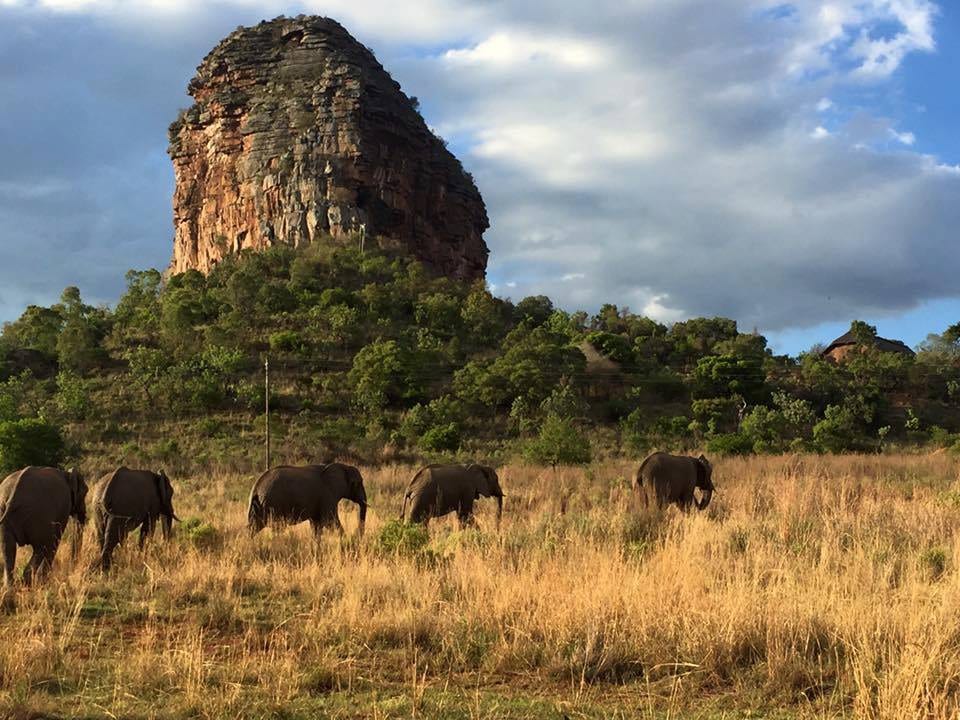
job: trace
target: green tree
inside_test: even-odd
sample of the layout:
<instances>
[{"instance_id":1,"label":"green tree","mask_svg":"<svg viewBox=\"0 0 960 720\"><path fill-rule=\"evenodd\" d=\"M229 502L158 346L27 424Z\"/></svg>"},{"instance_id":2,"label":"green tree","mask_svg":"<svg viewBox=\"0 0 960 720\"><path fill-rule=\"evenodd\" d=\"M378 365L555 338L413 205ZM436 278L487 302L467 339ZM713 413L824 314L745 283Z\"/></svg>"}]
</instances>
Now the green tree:
<instances>
[{"instance_id":1,"label":"green tree","mask_svg":"<svg viewBox=\"0 0 960 720\"><path fill-rule=\"evenodd\" d=\"M537 437L527 442L524 453L528 460L535 463L548 464L554 467L558 465L572 465L589 463L592 456L590 442L578 426L571 420L563 418L551 412L546 416Z\"/></svg>"},{"instance_id":2,"label":"green tree","mask_svg":"<svg viewBox=\"0 0 960 720\"><path fill-rule=\"evenodd\" d=\"M29 418L11 421L0 422L0 473L7 474L28 465L49 466L59 466L65 455L66 445L59 429L41 418Z\"/></svg>"},{"instance_id":3,"label":"green tree","mask_svg":"<svg viewBox=\"0 0 960 720\"><path fill-rule=\"evenodd\" d=\"M369 412L379 412L390 403L399 399L404 394L403 383L408 374L408 360L403 348L394 340L383 341L379 339L361 349L354 358L348 377L358 405Z\"/></svg>"}]
</instances>

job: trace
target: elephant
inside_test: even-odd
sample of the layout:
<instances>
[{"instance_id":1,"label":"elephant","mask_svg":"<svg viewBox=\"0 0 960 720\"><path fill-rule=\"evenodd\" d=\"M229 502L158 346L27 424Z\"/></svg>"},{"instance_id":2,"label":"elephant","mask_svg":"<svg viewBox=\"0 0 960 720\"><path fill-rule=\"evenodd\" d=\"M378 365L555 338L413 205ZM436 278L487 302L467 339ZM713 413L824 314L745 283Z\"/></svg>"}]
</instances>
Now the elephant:
<instances>
[{"instance_id":1,"label":"elephant","mask_svg":"<svg viewBox=\"0 0 960 720\"><path fill-rule=\"evenodd\" d=\"M324 465L292 466L280 466L269 469L261 475L252 488L249 503L248 526L252 534L256 534L272 521L282 521L293 525L309 519L313 531L318 537L324 528L336 528L341 535L343 531L338 514L338 504L341 499L351 500L359 505L359 535L363 534L367 509L367 500L362 476L356 467L338 463Z\"/></svg>"},{"instance_id":2,"label":"elephant","mask_svg":"<svg viewBox=\"0 0 960 720\"><path fill-rule=\"evenodd\" d=\"M466 465L436 465L425 466L414 475L404 496L400 517L401 522L407 517L411 523L427 524L430 518L441 517L456 510L461 528L473 523L473 511L474 501L482 496L497 498L497 525L499 529L503 506L503 495L497 474L492 467L474 464ZM409 501L409 515L406 508Z\"/></svg>"},{"instance_id":3,"label":"elephant","mask_svg":"<svg viewBox=\"0 0 960 720\"><path fill-rule=\"evenodd\" d=\"M684 512L689 511L691 505L695 504L698 510L703 510L709 505L714 489L711 477L713 468L704 455L697 457L677 456L661 452L655 452L647 457L640 466L636 475L636 490L643 495L645 504L648 503L648 493L650 489L654 491L658 507L663 508L669 504L675 504ZM698 501L693 494L695 489L701 490L701 496Z\"/></svg>"},{"instance_id":4,"label":"elephant","mask_svg":"<svg viewBox=\"0 0 960 720\"><path fill-rule=\"evenodd\" d=\"M95 486L92 493L92 507L98 547L100 552L99 566L102 571L109 571L113 552L129 532L139 527L139 550L143 549L147 537L153 534L157 521L161 521L162 531L165 539L170 540L173 520L179 520L172 507L173 489L169 479L162 470L158 472L121 467L102 477Z\"/></svg>"},{"instance_id":5,"label":"elephant","mask_svg":"<svg viewBox=\"0 0 960 720\"><path fill-rule=\"evenodd\" d=\"M0 484L0 542L4 563L4 588L12 588L18 547L28 545L32 547L32 555L22 577L28 585L34 578L41 579L49 571L68 521L72 516L79 527L73 546L74 558L79 554L83 526L86 522L86 501L87 486L78 470L74 469L67 471L51 467L29 466L7 476Z\"/></svg>"}]
</instances>

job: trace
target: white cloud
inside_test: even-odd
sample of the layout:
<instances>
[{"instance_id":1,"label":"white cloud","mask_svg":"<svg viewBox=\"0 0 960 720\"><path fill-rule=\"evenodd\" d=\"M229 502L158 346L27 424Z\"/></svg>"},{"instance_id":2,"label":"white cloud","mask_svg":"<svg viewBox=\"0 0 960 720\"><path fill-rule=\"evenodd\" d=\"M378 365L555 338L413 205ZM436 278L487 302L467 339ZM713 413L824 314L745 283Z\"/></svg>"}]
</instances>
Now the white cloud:
<instances>
[{"instance_id":1,"label":"white cloud","mask_svg":"<svg viewBox=\"0 0 960 720\"><path fill-rule=\"evenodd\" d=\"M281 13L316 12L332 15L372 47L409 94L420 96L432 125L448 138L480 185L490 214L491 275L515 297L544 292L570 309L617 301L668 322L690 314L725 315L768 330L904 309L924 300L957 295L954 228L960 225L960 170L910 149L915 139L871 99L911 53L933 51L936 6L924 0L793 0L791 12L769 12L780 0L575 1L437 0L403 4L388 0L305 0L301 2L234 0L206 4L185 0L154 0L147 5L119 0L36 0L41 12L63 17L97 15L97 28L161 17L164 23L141 22L164 52L118 41L101 63L74 69L68 61L42 76L44 53L24 62L19 107L31 107L37 87L47 99L80 87L75 124L49 149L50 132L34 136L30 128L53 115L19 111L0 133L0 216L13 228L29 203L37 204L35 237L59 237L65 226L83 228L82 238L104 256L118 237L137 237L142 247L169 249L169 165L162 156L163 127L181 104L188 75L208 48L236 25ZM137 178L148 175L156 196L128 211L103 185L95 213L88 203L60 217L43 202L63 201L68 192L3 202L21 187L8 158L19 151L25 174L45 151L53 168L69 157L83 169L112 147L85 116L117 118L110 137L127 143L125 153L113 158L112 189L135 187ZM108 108L96 83L104 68L127 81ZM74 58L96 55L79 33L63 34ZM84 169L67 181L84 188ZM173 58L179 65L170 77L162 74ZM163 91L156 108L144 98ZM161 218L146 229L139 217ZM85 96L97 113L82 113ZM150 152L151 164L130 162ZM130 59L150 58L129 70Z\"/></svg>"},{"instance_id":2,"label":"white cloud","mask_svg":"<svg viewBox=\"0 0 960 720\"><path fill-rule=\"evenodd\" d=\"M911 146L915 144L916 140L914 133L910 132L899 132L890 127L889 133L892 138L903 145Z\"/></svg>"},{"instance_id":3,"label":"white cloud","mask_svg":"<svg viewBox=\"0 0 960 720\"><path fill-rule=\"evenodd\" d=\"M458 63L484 65L496 67L510 67L517 63L528 62L555 64L572 68L587 69L603 67L608 59L601 45L570 37L544 37L523 33L498 32L472 47L448 50L445 55L447 60Z\"/></svg>"}]
</instances>

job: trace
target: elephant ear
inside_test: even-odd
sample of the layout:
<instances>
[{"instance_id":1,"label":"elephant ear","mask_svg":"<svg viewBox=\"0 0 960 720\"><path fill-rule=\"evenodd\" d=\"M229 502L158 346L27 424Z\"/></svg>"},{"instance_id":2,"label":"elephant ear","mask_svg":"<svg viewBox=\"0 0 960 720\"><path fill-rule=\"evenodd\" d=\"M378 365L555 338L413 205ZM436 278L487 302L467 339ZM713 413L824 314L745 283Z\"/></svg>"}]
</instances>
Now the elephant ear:
<instances>
[{"instance_id":1,"label":"elephant ear","mask_svg":"<svg viewBox=\"0 0 960 720\"><path fill-rule=\"evenodd\" d=\"M365 491L362 476L358 468L351 466L347 466L346 470L349 486L355 497L359 497L365 495Z\"/></svg>"},{"instance_id":2,"label":"elephant ear","mask_svg":"<svg viewBox=\"0 0 960 720\"><path fill-rule=\"evenodd\" d=\"M496 495L499 487L497 475L495 471L492 467L476 464L469 467L479 474L480 478L477 485L477 494L482 496L491 497Z\"/></svg>"},{"instance_id":3,"label":"elephant ear","mask_svg":"<svg viewBox=\"0 0 960 720\"><path fill-rule=\"evenodd\" d=\"M712 466L704 455L702 454L696 459L697 481L696 486L707 490L708 489L712 488L711 476L712 474Z\"/></svg>"},{"instance_id":4,"label":"elephant ear","mask_svg":"<svg viewBox=\"0 0 960 720\"><path fill-rule=\"evenodd\" d=\"M491 495L495 496L503 493L500 489L499 480L496 470L492 467L488 466L481 466L485 475L486 475Z\"/></svg>"},{"instance_id":5,"label":"elephant ear","mask_svg":"<svg viewBox=\"0 0 960 720\"><path fill-rule=\"evenodd\" d=\"M72 513L82 525L86 520L86 497L87 487L78 468L72 467L66 473L66 479L70 489L73 511Z\"/></svg>"},{"instance_id":6,"label":"elephant ear","mask_svg":"<svg viewBox=\"0 0 960 720\"><path fill-rule=\"evenodd\" d=\"M161 506L165 512L172 514L172 505L173 489L169 479L164 470L160 469L155 475L155 480L159 497L161 501Z\"/></svg>"}]
</instances>

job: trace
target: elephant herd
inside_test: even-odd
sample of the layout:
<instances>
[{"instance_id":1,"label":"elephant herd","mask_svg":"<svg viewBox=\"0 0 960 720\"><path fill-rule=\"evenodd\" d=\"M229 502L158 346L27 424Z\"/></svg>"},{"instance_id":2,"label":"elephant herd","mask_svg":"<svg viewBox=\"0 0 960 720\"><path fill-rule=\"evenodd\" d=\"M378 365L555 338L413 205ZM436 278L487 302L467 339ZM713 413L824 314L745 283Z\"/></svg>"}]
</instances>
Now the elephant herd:
<instances>
[{"instance_id":1,"label":"elephant herd","mask_svg":"<svg viewBox=\"0 0 960 720\"><path fill-rule=\"evenodd\" d=\"M29 545L34 552L24 571L25 583L49 570L70 517L79 525L73 545L74 558L79 554L83 526L87 519L87 486L78 470L31 466L10 474L0 484L0 546L3 556L5 589L13 586L17 547ZM338 462L324 465L280 466L267 470L253 483L248 506L248 528L253 535L272 522L292 524L309 521L315 534L327 528L343 531L336 508L343 498L359 505L359 532L363 533L368 502L360 470ZM109 570L113 552L130 532L139 528L139 545L141 549L159 521L165 538L169 539L176 515L173 508L174 489L165 473L122 467L101 477L94 486L91 502L98 552L95 569ZM462 527L473 522L474 501L484 496L497 499L497 528L501 520L504 496L496 471L487 465L430 465L417 471L404 493L400 520L425 524L431 519L455 512ZM714 490L711 465L702 455L697 458L655 453L646 458L637 471L634 486L648 504L651 491L659 507L674 503L684 511L706 508Z\"/></svg>"}]
</instances>

